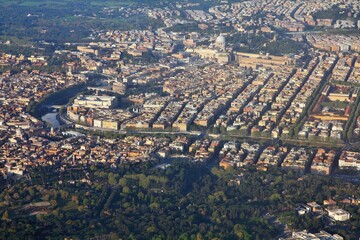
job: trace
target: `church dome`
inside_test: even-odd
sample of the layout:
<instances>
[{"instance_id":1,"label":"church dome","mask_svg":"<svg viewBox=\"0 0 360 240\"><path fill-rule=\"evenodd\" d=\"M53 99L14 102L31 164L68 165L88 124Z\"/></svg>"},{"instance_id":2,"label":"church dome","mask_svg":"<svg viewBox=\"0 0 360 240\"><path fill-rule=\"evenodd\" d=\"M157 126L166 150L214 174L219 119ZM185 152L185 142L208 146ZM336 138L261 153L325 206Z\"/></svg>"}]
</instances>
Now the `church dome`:
<instances>
[{"instance_id":1,"label":"church dome","mask_svg":"<svg viewBox=\"0 0 360 240\"><path fill-rule=\"evenodd\" d=\"M219 44L224 45L225 45L225 37L224 36L220 34L217 38L215 43L221 45Z\"/></svg>"}]
</instances>

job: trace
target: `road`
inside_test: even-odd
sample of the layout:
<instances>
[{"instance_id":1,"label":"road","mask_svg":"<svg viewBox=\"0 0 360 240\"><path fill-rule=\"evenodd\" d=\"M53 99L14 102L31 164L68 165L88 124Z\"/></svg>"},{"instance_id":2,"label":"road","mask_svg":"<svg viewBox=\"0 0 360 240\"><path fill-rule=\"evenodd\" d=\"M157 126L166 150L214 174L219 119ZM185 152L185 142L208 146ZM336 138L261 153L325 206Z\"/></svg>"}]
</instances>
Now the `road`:
<instances>
[{"instance_id":1,"label":"road","mask_svg":"<svg viewBox=\"0 0 360 240\"><path fill-rule=\"evenodd\" d=\"M84 126L79 124L75 124L75 128L83 129L88 131L103 132L111 132L116 133L121 135L134 134L147 134L151 135L151 134L174 135L185 135L194 136L198 138L202 138L209 137L214 139L225 140L236 140L245 139L249 141L270 141L274 144L279 142L286 143L293 145L302 146L308 146L325 147L342 149L346 148L344 144L337 144L325 142L317 142L314 146L314 142L309 140L285 139L278 138L276 139L269 137L262 137L244 136L233 134L214 134L198 131L162 131L134 130L130 130L120 129L122 130L105 129L101 128Z\"/></svg>"},{"instance_id":2,"label":"road","mask_svg":"<svg viewBox=\"0 0 360 240\"><path fill-rule=\"evenodd\" d=\"M265 137L243 136L235 134L228 133L224 134L216 134L208 133L205 131L190 131L192 130L184 131L160 131L152 130L154 131L144 130L128 130L122 129L118 130L93 127L86 126L78 124L75 124L64 114L59 113L60 119L61 121L65 122L68 127L73 125L77 128L82 129L89 131L102 132L111 132L116 133L121 135L132 134L152 134L175 135L184 135L195 136L201 138L208 137L221 140L224 139L229 140L233 140L246 139L250 141L259 141L257 140L277 142L288 143L292 145L306 146L310 146L336 148L346 150L356 146L360 146L360 141L350 144L349 142L334 144L336 143L322 142L316 142L314 145L314 141L305 140L279 138L275 139L270 137Z\"/></svg>"}]
</instances>

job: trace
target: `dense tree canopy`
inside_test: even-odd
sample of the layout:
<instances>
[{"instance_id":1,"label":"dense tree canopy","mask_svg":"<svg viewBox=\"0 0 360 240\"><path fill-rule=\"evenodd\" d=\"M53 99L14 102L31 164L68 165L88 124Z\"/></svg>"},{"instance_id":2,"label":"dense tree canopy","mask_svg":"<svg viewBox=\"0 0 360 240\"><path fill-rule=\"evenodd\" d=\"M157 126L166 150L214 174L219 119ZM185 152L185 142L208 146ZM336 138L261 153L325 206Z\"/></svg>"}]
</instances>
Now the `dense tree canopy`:
<instances>
[{"instance_id":1,"label":"dense tree canopy","mask_svg":"<svg viewBox=\"0 0 360 240\"><path fill-rule=\"evenodd\" d=\"M309 216L298 218L295 213L296 204L322 200L339 195L351 194L358 190L357 186L331 178L309 175L298 180L298 174L294 172L284 172L274 169L267 172L261 172L251 169L243 172L238 170L217 168L209 169L205 167L181 163L176 163L164 170L154 168L148 164L132 165L119 165L117 169L100 166L93 166L88 169L70 169L60 172L51 168L38 168L31 172L31 181L23 179L3 191L0 196L1 234L4 239L44 238L59 239L69 237L82 239L99 236L115 239L120 236L124 239L272 239L280 234L283 225L274 223L276 218L288 224L290 228L317 231L326 228L323 221ZM343 206L353 214L352 223L345 226L332 226L331 232L340 232L345 229L356 229L345 234L349 239L359 235L359 215L357 206ZM30 203L48 203L41 207Z\"/></svg>"}]
</instances>

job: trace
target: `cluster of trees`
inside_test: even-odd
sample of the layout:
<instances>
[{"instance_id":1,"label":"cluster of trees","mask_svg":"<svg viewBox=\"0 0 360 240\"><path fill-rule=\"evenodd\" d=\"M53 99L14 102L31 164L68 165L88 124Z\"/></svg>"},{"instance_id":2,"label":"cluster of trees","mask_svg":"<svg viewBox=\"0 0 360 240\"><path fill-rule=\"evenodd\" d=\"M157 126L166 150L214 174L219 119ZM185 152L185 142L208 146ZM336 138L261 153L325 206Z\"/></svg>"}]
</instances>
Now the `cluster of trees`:
<instances>
[{"instance_id":1,"label":"cluster of trees","mask_svg":"<svg viewBox=\"0 0 360 240\"><path fill-rule=\"evenodd\" d=\"M16 47L12 46L14 45L0 44L0 52L3 52L8 54L17 55L23 55L28 57L32 55L38 55L36 54L42 55L46 52L45 51L41 49L37 48L33 48L28 46L24 46L18 45Z\"/></svg>"},{"instance_id":2,"label":"cluster of trees","mask_svg":"<svg viewBox=\"0 0 360 240\"><path fill-rule=\"evenodd\" d=\"M185 24L177 24L173 26L166 29L167 31L172 32L196 32L200 31L200 28L199 28L197 23L187 23Z\"/></svg>"},{"instance_id":3,"label":"cluster of trees","mask_svg":"<svg viewBox=\"0 0 360 240\"><path fill-rule=\"evenodd\" d=\"M63 89L57 92L51 93L46 94L39 102L32 102L27 106L26 111L27 112L36 117L39 118L43 115L48 111L44 106L45 105L50 104L48 105L55 104L62 105L67 104L72 97L76 96L79 92L84 91L86 86L82 82L82 84L75 85L68 88Z\"/></svg>"},{"instance_id":4,"label":"cluster of trees","mask_svg":"<svg viewBox=\"0 0 360 240\"><path fill-rule=\"evenodd\" d=\"M354 138L354 130L357 124L357 118L360 114L360 97L357 97L356 101L355 102L352 106L352 111L351 111L349 119L346 124L344 129L344 133L343 133L345 138L350 141L354 141L354 140L358 139L359 136L355 136Z\"/></svg>"},{"instance_id":5,"label":"cluster of trees","mask_svg":"<svg viewBox=\"0 0 360 240\"><path fill-rule=\"evenodd\" d=\"M142 63L144 64L155 63L159 61L159 58L157 57L149 50L140 57L135 57L131 55L126 52L123 52L121 56L121 58L124 62L125 64L132 63Z\"/></svg>"},{"instance_id":6,"label":"cluster of trees","mask_svg":"<svg viewBox=\"0 0 360 240\"><path fill-rule=\"evenodd\" d=\"M260 48L263 51L273 55L295 54L302 51L306 51L306 47L301 43L293 40L292 39L288 39L284 38L286 39L281 39L277 41L273 41L268 43L264 46Z\"/></svg>"},{"instance_id":7,"label":"cluster of trees","mask_svg":"<svg viewBox=\"0 0 360 240\"><path fill-rule=\"evenodd\" d=\"M344 20L350 17L349 16L348 14L351 13L351 10L347 9L340 8L338 5L336 5L331 8L326 10L322 10L317 12L313 14L313 17L317 19L327 19Z\"/></svg>"},{"instance_id":8,"label":"cluster of trees","mask_svg":"<svg viewBox=\"0 0 360 240\"><path fill-rule=\"evenodd\" d=\"M121 237L125 239L274 239L280 234L282 225L273 223L277 217L292 228L308 228L313 231L327 229L324 222L309 217L300 218L294 214L295 205L316 200L320 203L325 199L338 195L349 195L358 192L359 187L336 179L309 175L299 182L297 173L273 169L268 172L259 172L251 168L244 171L214 167L210 169L204 166L197 166L186 163L174 162L170 168L158 169L149 164L130 165L122 164L116 167L94 166L87 168L74 168L59 172L56 167L36 168L30 172L32 181L22 179L0 193L1 237L5 239L43 238L60 239L68 237L81 239L95 237L103 237L107 239L117 239ZM348 239L360 236L359 206L346 207L351 212L353 220L346 226L331 226L330 232L348 231L343 236ZM46 214L28 215L40 209L30 209L24 205L41 201L49 202L50 206L42 209ZM90 179L91 183L86 183L85 179ZM233 183L236 178L239 182Z\"/></svg>"},{"instance_id":9,"label":"cluster of trees","mask_svg":"<svg viewBox=\"0 0 360 240\"><path fill-rule=\"evenodd\" d=\"M265 33L259 34L251 34L237 33L233 35L228 37L227 38L227 42L233 45L235 51L247 52L254 53L259 53L260 51L268 53L274 55L282 55L286 54L297 53L306 49L303 44L287 38L280 38L276 41L273 42L274 34Z\"/></svg>"},{"instance_id":10,"label":"cluster of trees","mask_svg":"<svg viewBox=\"0 0 360 240\"><path fill-rule=\"evenodd\" d=\"M186 33L195 32L199 32L199 31L204 34L214 34L218 35L220 33L224 33L233 31L233 27L225 25L225 24L214 27L216 28L209 26L208 28L204 29L200 29L199 27L199 23L187 23L183 24L177 24L171 27L165 29L168 31L175 32L188 32ZM205 44L207 44L207 42L202 43Z\"/></svg>"},{"instance_id":11,"label":"cluster of trees","mask_svg":"<svg viewBox=\"0 0 360 240\"><path fill-rule=\"evenodd\" d=\"M34 5L29 8L28 6L18 5L9 7L0 2L0 8L3 13L0 18L0 36L13 37L20 39L32 41L43 40L57 43L72 42L78 42L89 36L92 30L115 29L121 30L140 29L145 29L150 26L155 27L163 26L161 21L150 18L144 14L133 15L125 18L118 15L110 16L102 13L102 6L90 4L84 2L78 2L74 3L68 2L59 5L47 4L45 0L43 5Z\"/></svg>"}]
</instances>

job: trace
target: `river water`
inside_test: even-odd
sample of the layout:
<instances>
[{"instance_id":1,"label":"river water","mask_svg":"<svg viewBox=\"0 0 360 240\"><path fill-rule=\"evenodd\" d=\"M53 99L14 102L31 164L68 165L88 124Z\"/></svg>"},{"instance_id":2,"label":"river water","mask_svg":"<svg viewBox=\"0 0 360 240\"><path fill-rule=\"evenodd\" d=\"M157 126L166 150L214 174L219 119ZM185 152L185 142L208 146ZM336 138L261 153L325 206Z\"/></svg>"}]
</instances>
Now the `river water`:
<instances>
[{"instance_id":1,"label":"river water","mask_svg":"<svg viewBox=\"0 0 360 240\"><path fill-rule=\"evenodd\" d=\"M48 113L43 116L42 117L41 119L46 122L50 123L53 128L57 128L61 125L60 124L57 118L58 113L56 112L54 113Z\"/></svg>"}]
</instances>

